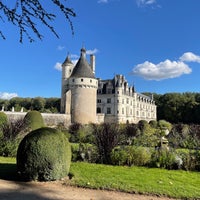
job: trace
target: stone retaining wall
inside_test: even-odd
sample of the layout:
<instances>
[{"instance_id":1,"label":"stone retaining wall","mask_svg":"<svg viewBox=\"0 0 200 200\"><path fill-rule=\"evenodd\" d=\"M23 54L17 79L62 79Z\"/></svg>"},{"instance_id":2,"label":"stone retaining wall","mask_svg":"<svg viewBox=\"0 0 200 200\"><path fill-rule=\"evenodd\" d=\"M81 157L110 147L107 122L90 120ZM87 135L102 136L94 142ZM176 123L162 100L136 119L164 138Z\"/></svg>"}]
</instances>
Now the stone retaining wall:
<instances>
[{"instance_id":1,"label":"stone retaining wall","mask_svg":"<svg viewBox=\"0 0 200 200\"><path fill-rule=\"evenodd\" d=\"M71 116L67 114L59 114L45 113L41 113L42 116L46 125L49 126L53 127L54 126L58 126L56 125L62 124L66 127L68 127L71 123ZM18 119L23 119L26 114L26 112L3 112L9 117L7 118L11 121L20 120Z\"/></svg>"}]
</instances>

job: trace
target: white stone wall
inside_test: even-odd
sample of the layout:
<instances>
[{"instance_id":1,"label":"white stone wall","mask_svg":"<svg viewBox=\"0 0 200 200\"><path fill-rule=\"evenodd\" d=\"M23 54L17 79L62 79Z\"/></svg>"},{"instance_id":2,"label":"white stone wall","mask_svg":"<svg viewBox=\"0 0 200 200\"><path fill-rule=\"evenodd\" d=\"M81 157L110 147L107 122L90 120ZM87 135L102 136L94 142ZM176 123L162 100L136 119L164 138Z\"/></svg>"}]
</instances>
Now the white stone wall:
<instances>
[{"instance_id":1,"label":"white stone wall","mask_svg":"<svg viewBox=\"0 0 200 200\"><path fill-rule=\"evenodd\" d=\"M71 124L71 116L66 114L61 114L45 113L41 113L42 116L44 120L46 126L50 126L52 127L56 126L60 124L62 124L67 127ZM16 120L23 119L26 114L26 112L5 112L5 113L8 117L9 120L14 121Z\"/></svg>"}]
</instances>

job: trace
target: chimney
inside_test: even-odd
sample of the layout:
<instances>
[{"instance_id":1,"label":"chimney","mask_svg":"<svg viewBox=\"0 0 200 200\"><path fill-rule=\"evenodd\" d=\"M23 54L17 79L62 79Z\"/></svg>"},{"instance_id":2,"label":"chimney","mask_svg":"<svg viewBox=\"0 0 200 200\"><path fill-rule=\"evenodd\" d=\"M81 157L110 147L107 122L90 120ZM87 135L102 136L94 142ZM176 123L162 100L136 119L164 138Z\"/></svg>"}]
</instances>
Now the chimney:
<instances>
[{"instance_id":1,"label":"chimney","mask_svg":"<svg viewBox=\"0 0 200 200\"><path fill-rule=\"evenodd\" d=\"M94 74L95 74L95 56L94 55L90 55L90 65Z\"/></svg>"}]
</instances>

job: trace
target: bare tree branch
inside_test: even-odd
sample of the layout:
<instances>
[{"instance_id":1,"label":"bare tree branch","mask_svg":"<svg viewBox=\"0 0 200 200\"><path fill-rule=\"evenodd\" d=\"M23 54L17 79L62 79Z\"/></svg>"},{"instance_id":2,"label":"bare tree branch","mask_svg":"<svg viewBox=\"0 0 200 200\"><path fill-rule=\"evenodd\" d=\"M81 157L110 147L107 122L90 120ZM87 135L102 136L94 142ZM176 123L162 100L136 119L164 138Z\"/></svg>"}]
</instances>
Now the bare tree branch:
<instances>
[{"instance_id":1,"label":"bare tree branch","mask_svg":"<svg viewBox=\"0 0 200 200\"><path fill-rule=\"evenodd\" d=\"M3 23L7 23L7 22L11 23L19 28L20 42L22 43L25 36L27 37L30 42L34 42L34 36L33 38L32 33L38 38L41 40L43 39L43 36L38 29L36 22L42 22L44 26L48 28L58 39L60 37L59 36L52 25L50 23L56 19L56 15L53 13L47 12L47 11L41 3L41 0L16 0L15 4L13 8L8 7L8 5L2 1L0 1L0 18ZM49 0L48 2L49 4L49 1L55 5L55 7L59 8L60 12L64 15L64 17L69 24L69 25L73 35L74 33L74 28L71 19L71 17L75 17L76 15L72 8L68 8L65 4L66 4L66 0ZM6 39L5 35L4 34L0 28L0 36L2 39ZM63 1L64 3L61 2Z\"/></svg>"}]
</instances>

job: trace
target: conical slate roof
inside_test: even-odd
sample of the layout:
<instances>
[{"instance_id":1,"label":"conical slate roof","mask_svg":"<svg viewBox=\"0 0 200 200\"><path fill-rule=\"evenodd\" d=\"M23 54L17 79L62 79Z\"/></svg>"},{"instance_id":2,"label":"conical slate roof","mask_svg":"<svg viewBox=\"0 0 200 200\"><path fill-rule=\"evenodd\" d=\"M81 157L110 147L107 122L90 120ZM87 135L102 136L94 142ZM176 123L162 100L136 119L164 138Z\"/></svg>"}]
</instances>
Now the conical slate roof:
<instances>
[{"instance_id":1,"label":"conical slate roof","mask_svg":"<svg viewBox=\"0 0 200 200\"><path fill-rule=\"evenodd\" d=\"M69 54L68 54L65 60L62 65L64 66L65 65L69 64L73 64L71 61Z\"/></svg>"},{"instance_id":2,"label":"conical slate roof","mask_svg":"<svg viewBox=\"0 0 200 200\"><path fill-rule=\"evenodd\" d=\"M95 78L94 74L91 68L86 59L86 51L83 47L81 50L81 55L76 65L73 70L72 75L71 73L71 77L77 77L75 78L82 77L91 78Z\"/></svg>"}]
</instances>

